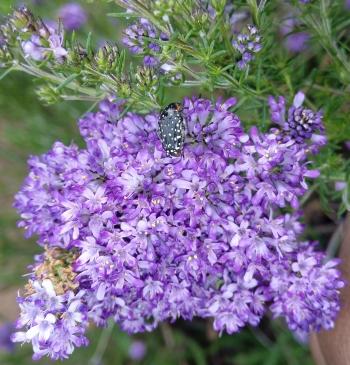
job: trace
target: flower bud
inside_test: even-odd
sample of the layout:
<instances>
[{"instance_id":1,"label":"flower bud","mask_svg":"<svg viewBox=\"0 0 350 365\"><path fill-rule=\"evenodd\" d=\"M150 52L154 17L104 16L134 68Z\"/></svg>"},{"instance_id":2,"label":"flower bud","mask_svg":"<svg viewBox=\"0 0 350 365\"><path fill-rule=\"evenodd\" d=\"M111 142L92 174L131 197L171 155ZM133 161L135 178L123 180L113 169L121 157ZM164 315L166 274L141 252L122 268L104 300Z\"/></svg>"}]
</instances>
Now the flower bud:
<instances>
[{"instance_id":1,"label":"flower bud","mask_svg":"<svg viewBox=\"0 0 350 365\"><path fill-rule=\"evenodd\" d=\"M137 70L136 77L137 84L137 88L141 91L146 92L151 92L155 93L157 89L158 82L158 78L152 68L140 66Z\"/></svg>"},{"instance_id":2,"label":"flower bud","mask_svg":"<svg viewBox=\"0 0 350 365\"><path fill-rule=\"evenodd\" d=\"M81 68L81 65L87 61L88 59L87 51L85 49L81 44L75 44L71 49L67 56L67 63L77 66L79 68Z\"/></svg>"},{"instance_id":3,"label":"flower bud","mask_svg":"<svg viewBox=\"0 0 350 365\"><path fill-rule=\"evenodd\" d=\"M118 96L123 99L126 98L130 97L131 93L131 86L129 80L125 79L121 81L120 82L118 92Z\"/></svg>"},{"instance_id":4,"label":"flower bud","mask_svg":"<svg viewBox=\"0 0 350 365\"><path fill-rule=\"evenodd\" d=\"M94 61L96 69L101 72L112 72L116 69L120 55L119 48L115 45L109 44L107 43L102 47L98 50L94 58Z\"/></svg>"},{"instance_id":5,"label":"flower bud","mask_svg":"<svg viewBox=\"0 0 350 365\"><path fill-rule=\"evenodd\" d=\"M13 60L13 56L10 51L7 43L5 38L0 34L0 68L2 67L6 67L9 61Z\"/></svg>"},{"instance_id":6,"label":"flower bud","mask_svg":"<svg viewBox=\"0 0 350 365\"><path fill-rule=\"evenodd\" d=\"M36 90L36 92L40 100L44 102L45 104L50 105L57 103L61 99L59 93L56 89L56 88L50 85L43 85Z\"/></svg>"},{"instance_id":7,"label":"flower bud","mask_svg":"<svg viewBox=\"0 0 350 365\"><path fill-rule=\"evenodd\" d=\"M30 10L25 7L21 7L21 8L15 10L12 15L9 22L10 22L14 29L20 32L36 31L37 27L37 22L34 16L31 12Z\"/></svg>"}]
</instances>

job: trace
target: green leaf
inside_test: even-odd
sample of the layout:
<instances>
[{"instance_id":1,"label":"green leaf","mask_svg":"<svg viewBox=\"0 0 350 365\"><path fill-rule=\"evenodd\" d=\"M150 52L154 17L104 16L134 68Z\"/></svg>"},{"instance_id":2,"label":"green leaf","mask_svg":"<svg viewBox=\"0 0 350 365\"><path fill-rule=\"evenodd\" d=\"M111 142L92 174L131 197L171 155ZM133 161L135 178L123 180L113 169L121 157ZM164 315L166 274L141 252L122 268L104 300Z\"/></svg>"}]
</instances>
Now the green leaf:
<instances>
[{"instance_id":1,"label":"green leaf","mask_svg":"<svg viewBox=\"0 0 350 365\"><path fill-rule=\"evenodd\" d=\"M118 13L107 13L106 15L110 17L119 18L124 18L128 19L133 18L139 18L139 16L135 14L125 12L122 12Z\"/></svg>"},{"instance_id":2,"label":"green leaf","mask_svg":"<svg viewBox=\"0 0 350 365\"><path fill-rule=\"evenodd\" d=\"M16 68L13 67L11 67L9 68L3 72L0 76L0 81L2 80L8 75Z\"/></svg>"},{"instance_id":3,"label":"green leaf","mask_svg":"<svg viewBox=\"0 0 350 365\"><path fill-rule=\"evenodd\" d=\"M80 75L78 74L73 74L71 75L54 89L57 91L58 91L62 89L77 78Z\"/></svg>"},{"instance_id":4,"label":"green leaf","mask_svg":"<svg viewBox=\"0 0 350 365\"><path fill-rule=\"evenodd\" d=\"M89 56L92 56L94 51L92 44L92 32L89 32L88 35L86 42L86 46L85 47L87 52Z\"/></svg>"}]
</instances>

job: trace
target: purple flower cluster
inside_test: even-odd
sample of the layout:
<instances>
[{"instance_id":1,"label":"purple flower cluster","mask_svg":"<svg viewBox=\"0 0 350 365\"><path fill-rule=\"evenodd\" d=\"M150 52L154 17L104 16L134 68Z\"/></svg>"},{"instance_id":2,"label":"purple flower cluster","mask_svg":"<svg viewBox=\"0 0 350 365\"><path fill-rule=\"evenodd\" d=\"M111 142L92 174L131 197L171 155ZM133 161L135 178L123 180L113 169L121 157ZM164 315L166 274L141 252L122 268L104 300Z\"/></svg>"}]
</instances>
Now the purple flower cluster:
<instances>
[{"instance_id":1,"label":"purple flower cluster","mask_svg":"<svg viewBox=\"0 0 350 365\"><path fill-rule=\"evenodd\" d=\"M261 40L261 36L260 36L257 28L251 24L247 26L248 33L239 33L232 43L233 47L241 54L241 58L237 64L238 68L242 70L242 69L246 68L249 63L254 59L254 54L260 52L262 48Z\"/></svg>"},{"instance_id":2,"label":"purple flower cluster","mask_svg":"<svg viewBox=\"0 0 350 365\"><path fill-rule=\"evenodd\" d=\"M64 40L62 31L56 28L49 26L41 21L41 28L36 32L32 34L28 40L22 41L22 48L24 53L26 57L30 58L36 61L41 61L52 55L56 60L61 61L67 56L68 52L63 46L63 40Z\"/></svg>"},{"instance_id":3,"label":"purple flower cluster","mask_svg":"<svg viewBox=\"0 0 350 365\"><path fill-rule=\"evenodd\" d=\"M140 18L138 22L131 25L124 30L123 43L133 54L139 54L144 56L144 65L151 67L159 66L162 49L161 41L167 41L170 35L160 31L147 19ZM237 63L238 68L242 70L254 59L254 54L260 52L262 48L262 39L257 28L253 25L246 25L247 31L239 33L235 30L239 22L247 17L246 12L236 12L231 16L232 6L228 5L225 9L225 14L232 30L236 35L232 42L233 47L237 50L240 55L240 59ZM197 8L193 10L194 14L207 14L212 21L216 18L216 10L210 5L208 1L199 1ZM170 63L165 63L159 67L165 73L176 71L176 66ZM130 12L134 12L130 3L125 0L124 5ZM169 21L169 17L165 15L162 20ZM182 77L179 74L177 78Z\"/></svg>"},{"instance_id":4,"label":"purple flower cluster","mask_svg":"<svg viewBox=\"0 0 350 365\"><path fill-rule=\"evenodd\" d=\"M129 112L121 116L122 105L103 101L98 112L89 114L79 122L80 131L86 142L86 149L55 143L51 151L41 157L32 157L29 162L30 171L21 190L16 196L15 205L21 216L20 226L25 227L27 235L38 234L41 246L76 252L72 267L75 273L74 286L59 295L43 276L31 284L31 294L19 300L22 312L19 325L26 329L15 336L16 341L32 342L36 358L46 354L54 358L64 358L77 346L87 343L83 334L88 318L98 325L104 325L110 316L127 332L133 333L152 330L162 321L180 318L190 320L195 316L213 319L214 330L233 334L246 325L257 325L268 309L276 316L284 317L292 330L302 333L331 327L339 309L339 290L343 285L334 259L324 264L325 255L316 251L313 243L297 241L302 229L297 213L282 213L281 208L298 208L298 200L307 190L306 179L318 176L318 172L308 169L307 153L314 142L314 134L323 130L319 120L312 128L312 135L302 132L290 121L303 115L299 95L287 121L283 121L284 99L270 100L273 121L282 124L280 133L276 128L262 134L255 127L245 134L238 117L228 110L236 103L235 99L213 103L207 99L186 98L182 104L187 125L187 134L182 157L167 157L157 136L158 115L152 114L143 116Z\"/></svg>"},{"instance_id":5,"label":"purple flower cluster","mask_svg":"<svg viewBox=\"0 0 350 365\"><path fill-rule=\"evenodd\" d=\"M34 359L38 359L45 355L49 356L53 359L61 359L66 358L71 355L75 347L87 345L88 341L84 335L87 325L86 305L83 302L85 291L81 290L76 294L69 290L64 295L57 295L51 281L46 279L41 282L37 281L30 282L31 289L31 293L24 298L18 298L18 300L21 311L20 317L17 323L18 328L25 328L25 331L17 332L11 337L14 342L31 342L34 350Z\"/></svg>"},{"instance_id":6,"label":"purple flower cluster","mask_svg":"<svg viewBox=\"0 0 350 365\"><path fill-rule=\"evenodd\" d=\"M326 139L322 133L318 134L317 132L323 132L324 129L322 120L323 116L321 111L315 112L309 109L303 107L305 96L302 92L296 93L293 104L288 110L287 116L286 117L285 100L282 96L277 99L270 97L269 102L271 114L271 118L273 122L280 125L283 129L285 134L287 134L289 138L292 137L297 143L305 143L306 140L311 139L314 143L314 149L325 144L326 143Z\"/></svg>"},{"instance_id":7,"label":"purple flower cluster","mask_svg":"<svg viewBox=\"0 0 350 365\"><path fill-rule=\"evenodd\" d=\"M142 54L144 57L144 63L146 66L153 67L159 65L159 60L158 56L161 51L160 41L164 41L168 40L168 35L164 33L160 32L147 20L141 18L138 22L131 25L124 30L124 35L122 40L125 46L129 48L132 53L138 54Z\"/></svg>"},{"instance_id":8,"label":"purple flower cluster","mask_svg":"<svg viewBox=\"0 0 350 365\"><path fill-rule=\"evenodd\" d=\"M72 2L73 3L68 3L62 6L59 10L59 17L61 20L65 29L70 30L76 30L80 28L86 23L87 19L87 14L83 7L78 3Z\"/></svg>"}]
</instances>

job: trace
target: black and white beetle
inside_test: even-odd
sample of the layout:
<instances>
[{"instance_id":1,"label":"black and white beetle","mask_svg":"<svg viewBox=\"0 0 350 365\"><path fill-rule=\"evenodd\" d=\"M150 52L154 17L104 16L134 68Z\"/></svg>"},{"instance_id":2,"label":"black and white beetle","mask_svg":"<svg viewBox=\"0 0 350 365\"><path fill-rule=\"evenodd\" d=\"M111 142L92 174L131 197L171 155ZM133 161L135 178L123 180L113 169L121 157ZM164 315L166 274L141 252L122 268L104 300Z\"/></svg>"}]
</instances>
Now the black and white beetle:
<instances>
[{"instance_id":1,"label":"black and white beetle","mask_svg":"<svg viewBox=\"0 0 350 365\"><path fill-rule=\"evenodd\" d=\"M186 129L184 117L182 112L183 108L180 103L171 103L165 108L160 112L158 127L158 135L164 149L168 157L180 157L182 153L185 139Z\"/></svg>"}]
</instances>

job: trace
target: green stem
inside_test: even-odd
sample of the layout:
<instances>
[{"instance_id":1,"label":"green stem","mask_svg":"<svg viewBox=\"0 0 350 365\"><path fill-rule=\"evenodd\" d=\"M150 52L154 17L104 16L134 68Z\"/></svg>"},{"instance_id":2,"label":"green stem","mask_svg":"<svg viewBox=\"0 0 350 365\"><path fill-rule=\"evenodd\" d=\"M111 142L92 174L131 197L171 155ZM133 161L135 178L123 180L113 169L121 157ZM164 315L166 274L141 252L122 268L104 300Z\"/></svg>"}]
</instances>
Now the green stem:
<instances>
[{"instance_id":1,"label":"green stem","mask_svg":"<svg viewBox=\"0 0 350 365\"><path fill-rule=\"evenodd\" d=\"M344 223L340 222L337 227L337 228L333 234L327 246L326 256L325 260L326 262L335 257L336 254L338 250L342 237L344 227Z\"/></svg>"},{"instance_id":2,"label":"green stem","mask_svg":"<svg viewBox=\"0 0 350 365\"><path fill-rule=\"evenodd\" d=\"M66 101L83 101L94 102L98 102L102 100L103 98L103 96L97 97L95 97L87 95L60 95L60 99L61 98Z\"/></svg>"},{"instance_id":3,"label":"green stem","mask_svg":"<svg viewBox=\"0 0 350 365\"><path fill-rule=\"evenodd\" d=\"M327 0L320 0L319 14L315 14L315 16L307 14L304 17L304 19L307 24L313 31L319 39L321 45L326 51L333 60L337 64L347 73L350 79L350 64L347 59L346 55L340 50L335 40L333 39L331 26L328 15L328 10L330 6Z\"/></svg>"},{"instance_id":4,"label":"green stem","mask_svg":"<svg viewBox=\"0 0 350 365\"><path fill-rule=\"evenodd\" d=\"M247 0L248 5L250 9L250 11L253 17L255 23L258 27L260 25L259 16L259 9L256 0Z\"/></svg>"},{"instance_id":5,"label":"green stem","mask_svg":"<svg viewBox=\"0 0 350 365\"><path fill-rule=\"evenodd\" d=\"M13 66L9 68L2 73L0 77L0 81L2 80L9 74L16 69L15 68L14 66Z\"/></svg>"},{"instance_id":6,"label":"green stem","mask_svg":"<svg viewBox=\"0 0 350 365\"><path fill-rule=\"evenodd\" d=\"M350 94L350 90L341 90L335 89L331 87L324 86L316 84L308 83L304 84L309 87L311 88L309 89L314 89L318 90L323 91L330 95L338 95L343 96L349 94Z\"/></svg>"},{"instance_id":7,"label":"green stem","mask_svg":"<svg viewBox=\"0 0 350 365\"><path fill-rule=\"evenodd\" d=\"M60 85L64 84L67 79L50 73L40 69L32 67L22 63L14 66L14 70L21 71L36 77L45 79L55 84ZM88 95L92 97L98 97L98 94L95 89L84 87L72 81L67 83L64 87L83 94ZM100 94L100 98L103 98L103 94Z\"/></svg>"},{"instance_id":8,"label":"green stem","mask_svg":"<svg viewBox=\"0 0 350 365\"><path fill-rule=\"evenodd\" d=\"M185 52L191 56L196 60L203 64L204 62L204 67L215 72L219 71L220 76L221 76L228 81L234 89L242 94L247 94L255 97L261 100L265 100L265 98L261 97L256 91L245 86L240 84L237 80L228 73L219 70L215 63L209 61L203 58L203 55L195 49L189 44L183 40L178 38L176 39L171 39L172 45L173 43L175 49L179 49ZM136 0L131 3L140 16L148 18L159 30L163 31L165 29L159 25L159 23L149 11L139 4L139 1ZM189 74L194 78L198 80L200 79L192 69L186 65L184 71ZM122 1L118 0L114 0L123 7L125 6ZM208 82L201 79L203 85ZM173 62L169 55L168 61ZM159 43L163 43L163 41L157 41ZM217 88L214 84L212 88ZM259 12L258 7L256 12ZM255 0L252 1L256 4ZM153 41L157 42L154 38ZM221 88L221 84L216 84L220 85Z\"/></svg>"},{"instance_id":9,"label":"green stem","mask_svg":"<svg viewBox=\"0 0 350 365\"><path fill-rule=\"evenodd\" d=\"M88 363L88 365L100 365L104 354L106 350L111 336L114 328L114 322L110 322L107 328L103 329L100 339L97 346L94 354Z\"/></svg>"}]
</instances>

